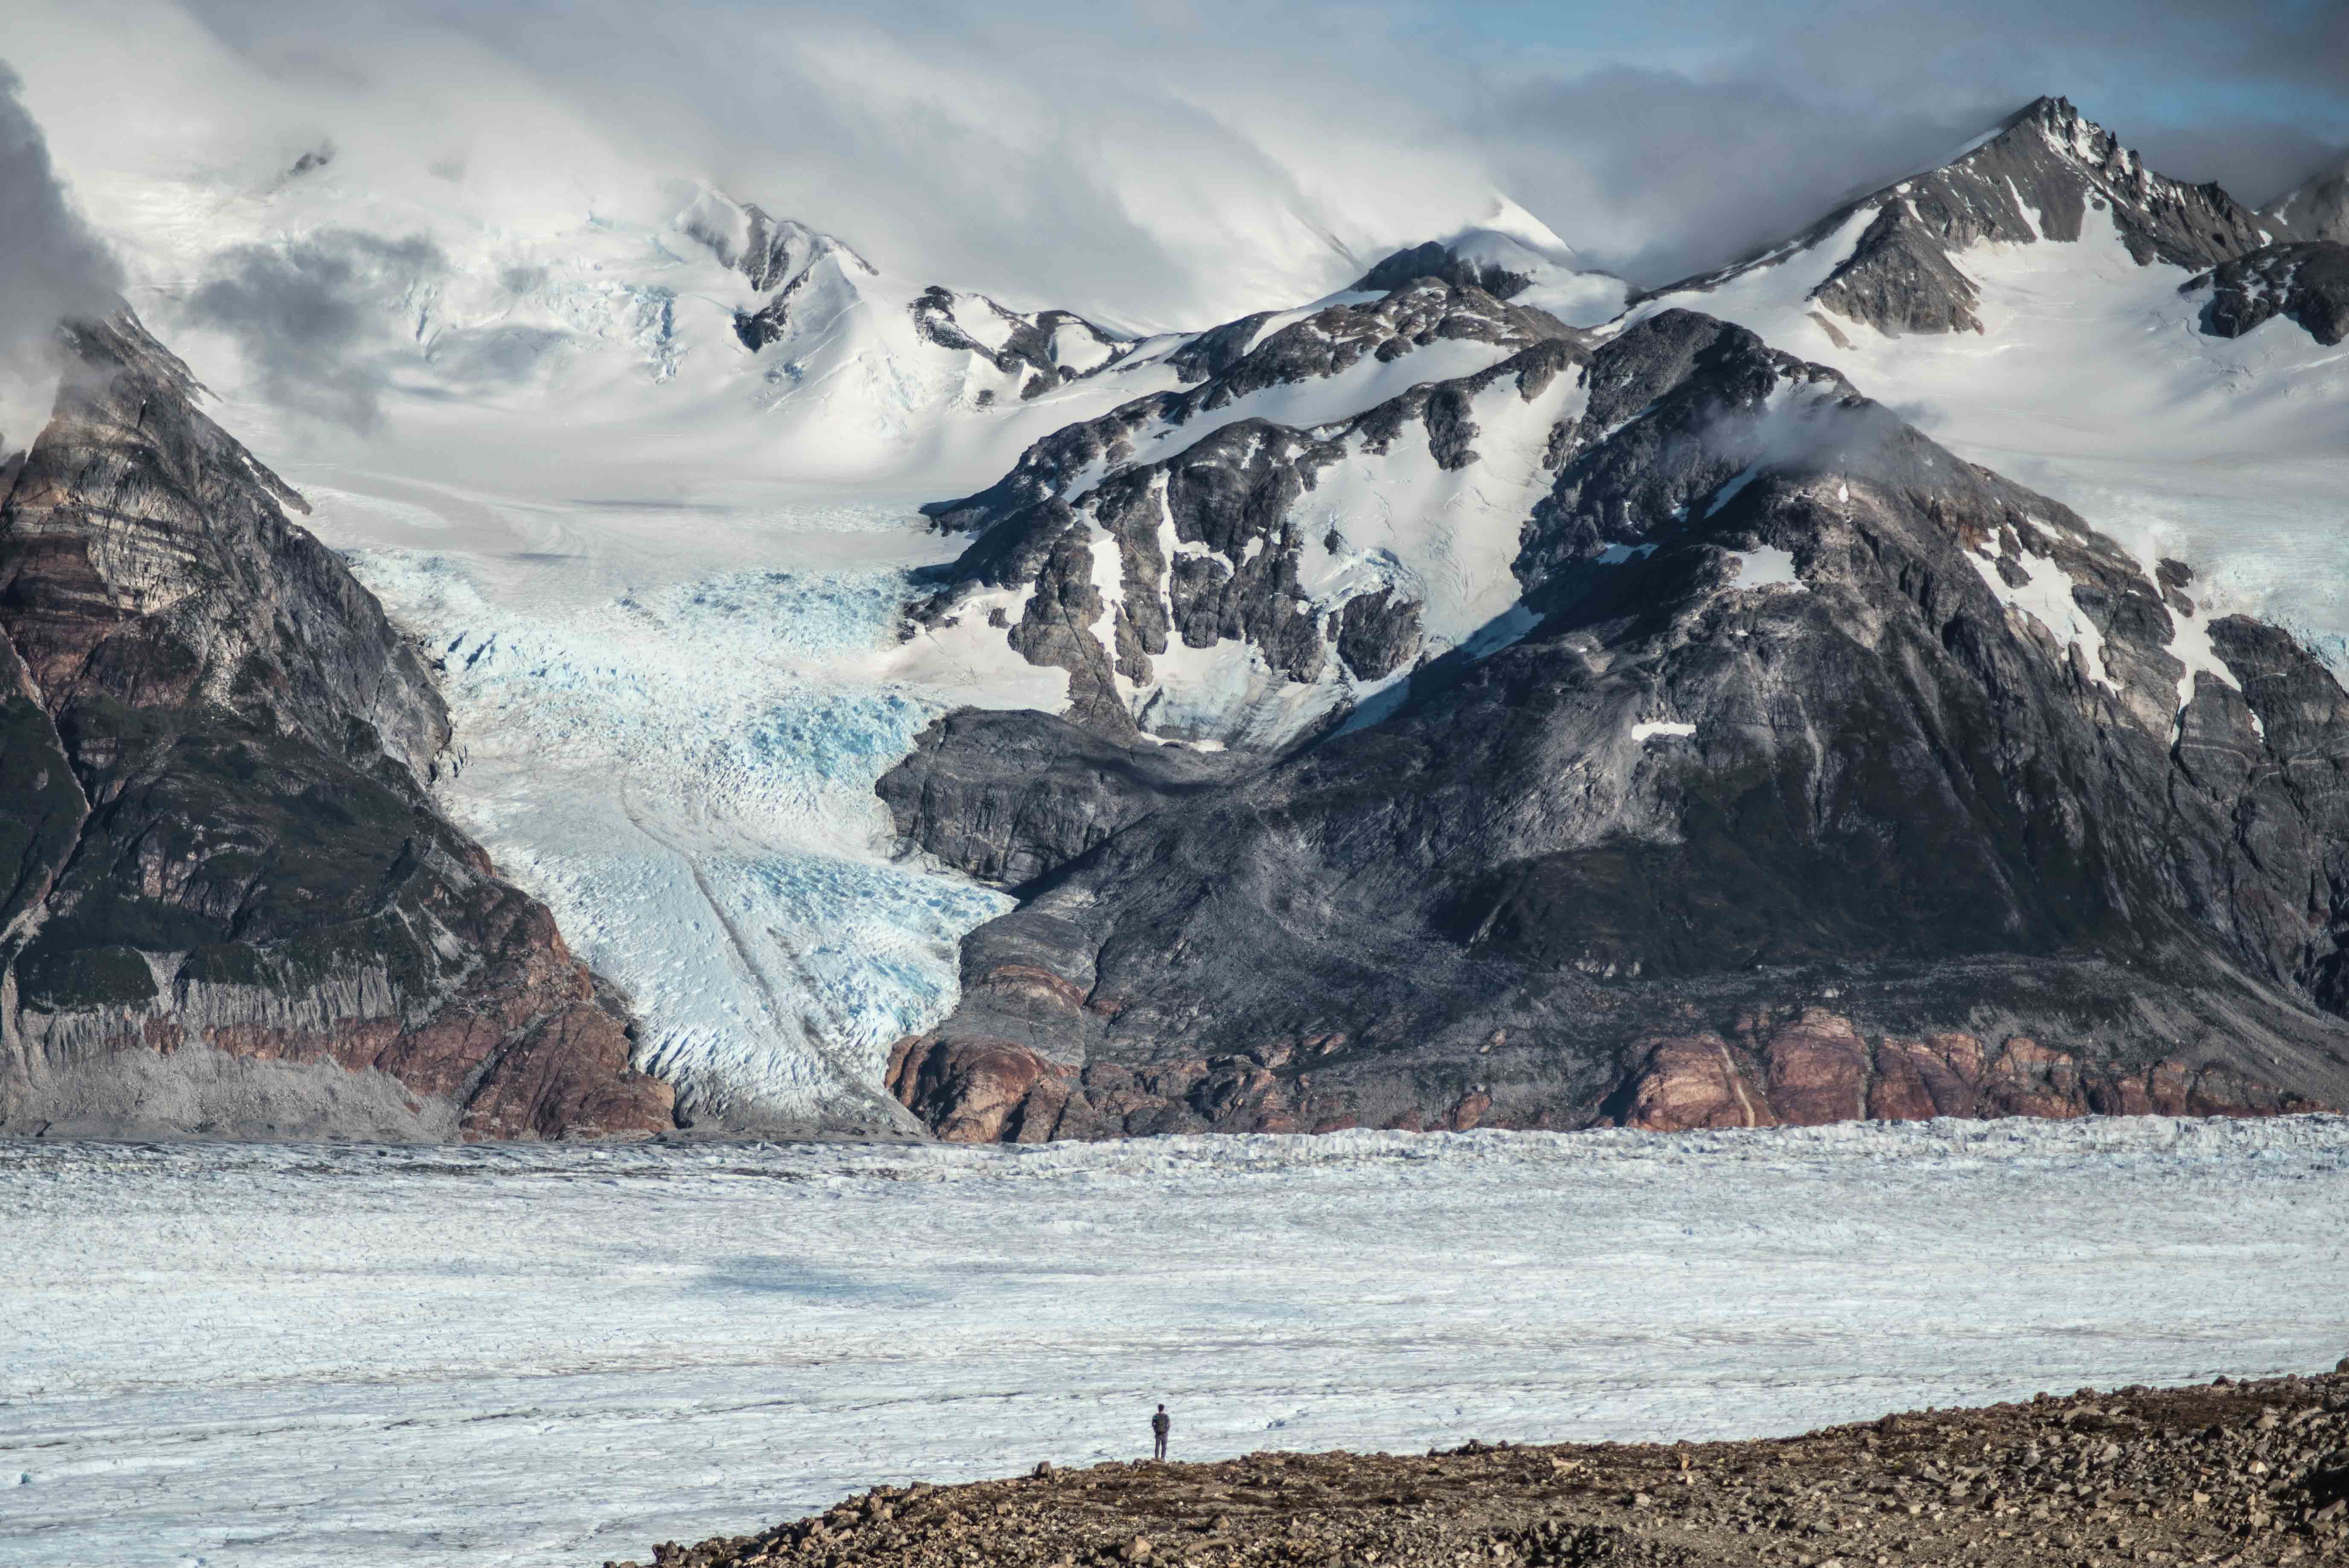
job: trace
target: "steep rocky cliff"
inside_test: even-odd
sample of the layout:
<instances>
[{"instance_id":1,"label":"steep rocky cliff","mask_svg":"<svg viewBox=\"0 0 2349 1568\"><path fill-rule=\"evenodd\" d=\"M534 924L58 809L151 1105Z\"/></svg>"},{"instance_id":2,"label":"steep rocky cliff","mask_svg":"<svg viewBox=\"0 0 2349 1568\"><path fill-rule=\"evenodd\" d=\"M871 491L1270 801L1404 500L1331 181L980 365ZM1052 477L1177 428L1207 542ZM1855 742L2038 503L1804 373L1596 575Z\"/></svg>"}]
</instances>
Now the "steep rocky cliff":
<instances>
[{"instance_id":1,"label":"steep rocky cliff","mask_svg":"<svg viewBox=\"0 0 2349 1568\"><path fill-rule=\"evenodd\" d=\"M667 1088L629 1069L626 1005L568 954L546 909L496 876L484 853L440 817L425 789L450 729L427 669L337 558L285 516L300 500L200 411L189 373L126 313L69 331L72 361L51 423L12 472L0 499L0 1129L510 1138L646 1133L669 1125Z\"/></svg>"},{"instance_id":2,"label":"steep rocky cliff","mask_svg":"<svg viewBox=\"0 0 2349 1568\"><path fill-rule=\"evenodd\" d=\"M2274 1110L2349 1099L2349 699L2323 666L2275 627L2204 612L2178 562L2141 562L2060 505L1951 456L1827 370L1772 351L1742 328L1670 310L1598 346L1537 345L1576 395L1550 410L1541 496L1459 522L1507 531L1525 634L1422 662L1400 677L1392 712L1210 780L1134 769L1100 750L1102 724L1081 705L1061 719L965 720L936 727L884 792L908 840L980 875L1022 882L1023 906L968 937L958 1012L896 1050L891 1087L944 1136L978 1140L1366 1125L1755 1125L1874 1115ZM1230 488L1187 527L1278 538L1308 486ZM1103 777L1080 822L1035 810L1028 796L1050 767ZM1251 447L1298 462L1326 433L1258 429Z\"/></svg>"}]
</instances>

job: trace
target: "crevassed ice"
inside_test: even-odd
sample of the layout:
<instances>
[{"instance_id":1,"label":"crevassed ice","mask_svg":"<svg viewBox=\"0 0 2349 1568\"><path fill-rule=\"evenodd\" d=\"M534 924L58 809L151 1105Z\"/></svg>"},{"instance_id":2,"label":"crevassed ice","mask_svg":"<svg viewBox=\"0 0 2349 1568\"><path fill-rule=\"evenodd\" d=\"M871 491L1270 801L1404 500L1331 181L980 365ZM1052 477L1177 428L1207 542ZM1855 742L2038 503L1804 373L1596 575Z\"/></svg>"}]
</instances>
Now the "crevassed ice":
<instances>
[{"instance_id":1,"label":"crevassed ice","mask_svg":"<svg viewBox=\"0 0 2349 1568\"><path fill-rule=\"evenodd\" d=\"M902 1116L876 1089L887 1045L940 1017L953 1006L960 935L1010 905L999 893L886 861L888 820L872 789L946 703L916 688L838 678L826 669L886 638L909 590L902 571L738 571L575 602L549 592L518 602L486 592L481 563L456 554L369 549L351 553L359 575L441 660L460 749L443 796L456 819L488 845L503 872L548 903L578 955L628 991L643 1020L638 1063L678 1085L684 1110L755 1123L814 1119L887 1126Z\"/></svg>"}]
</instances>

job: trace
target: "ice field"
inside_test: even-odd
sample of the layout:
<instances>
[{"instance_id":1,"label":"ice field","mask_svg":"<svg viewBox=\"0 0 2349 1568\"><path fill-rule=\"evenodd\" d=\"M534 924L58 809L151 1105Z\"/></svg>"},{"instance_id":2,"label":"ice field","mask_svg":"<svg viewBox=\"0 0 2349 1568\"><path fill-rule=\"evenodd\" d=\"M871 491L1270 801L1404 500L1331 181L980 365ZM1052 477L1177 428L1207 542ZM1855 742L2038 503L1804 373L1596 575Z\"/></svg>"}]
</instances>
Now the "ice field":
<instances>
[{"instance_id":1,"label":"ice field","mask_svg":"<svg viewBox=\"0 0 2349 1568\"><path fill-rule=\"evenodd\" d=\"M960 935L1011 905L1005 895L890 861L890 820L872 788L930 718L954 706L1014 699L1057 707L1059 671L1030 672L1006 646L982 674L942 665L924 640L902 646L895 637L911 568L949 555L960 542L925 533L906 504L781 500L759 508L540 504L331 469L299 470L320 536L342 551L400 625L439 659L458 738L441 798L511 876L547 902L576 952L627 991L645 1023L639 1060L678 1085L687 1114L750 1125L911 1126L877 1088L886 1047L952 1006Z\"/></svg>"},{"instance_id":2,"label":"ice field","mask_svg":"<svg viewBox=\"0 0 2349 1568\"><path fill-rule=\"evenodd\" d=\"M791 1516L880 1481L965 1479L1136 1454L1152 1403L1171 1406L1177 1458L1278 1449L1416 1449L1468 1439L1672 1439L1785 1432L1898 1408L2027 1397L2031 1392L2327 1368L2349 1349L2349 1119L1941 1123L1670 1136L1371 1133L988 1149L865 1145L455 1149L1 1144L0 1562L52 1568L397 1568L403 1564L582 1566Z\"/></svg>"}]
</instances>

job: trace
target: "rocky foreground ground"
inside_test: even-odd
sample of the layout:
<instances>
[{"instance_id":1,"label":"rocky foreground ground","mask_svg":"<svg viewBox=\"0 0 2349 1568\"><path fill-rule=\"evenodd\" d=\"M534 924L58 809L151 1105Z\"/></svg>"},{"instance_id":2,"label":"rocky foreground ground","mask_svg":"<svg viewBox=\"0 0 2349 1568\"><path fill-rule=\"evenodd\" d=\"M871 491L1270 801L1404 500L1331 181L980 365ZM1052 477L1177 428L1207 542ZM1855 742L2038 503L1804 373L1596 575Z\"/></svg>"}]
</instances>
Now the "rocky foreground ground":
<instances>
[{"instance_id":1,"label":"rocky foreground ground","mask_svg":"<svg viewBox=\"0 0 2349 1568\"><path fill-rule=\"evenodd\" d=\"M762 1533L655 1547L654 1568L854 1568L858 1565L1131 1564L1190 1568L1329 1564L1376 1568L1568 1568L1586 1563L1661 1568L1860 1568L1867 1564L2088 1565L2137 1563L2215 1565L2349 1564L2349 1358L2331 1376L2158 1389L2136 1387L1979 1408L1905 1414L1782 1439L1676 1445L1471 1445L1424 1456L1260 1453L1217 1463L1119 1462L956 1487L884 1487Z\"/></svg>"}]
</instances>

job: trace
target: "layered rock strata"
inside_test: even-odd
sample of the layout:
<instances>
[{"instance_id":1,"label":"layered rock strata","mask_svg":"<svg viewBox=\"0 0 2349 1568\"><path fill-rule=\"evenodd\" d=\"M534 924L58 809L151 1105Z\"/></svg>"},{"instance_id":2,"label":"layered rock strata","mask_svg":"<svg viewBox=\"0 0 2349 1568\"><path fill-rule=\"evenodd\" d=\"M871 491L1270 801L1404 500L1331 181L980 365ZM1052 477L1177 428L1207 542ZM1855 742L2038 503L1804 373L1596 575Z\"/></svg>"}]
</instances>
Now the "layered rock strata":
<instances>
[{"instance_id":1,"label":"layered rock strata","mask_svg":"<svg viewBox=\"0 0 2349 1568\"><path fill-rule=\"evenodd\" d=\"M508 1138L646 1134L670 1125L668 1088L628 1068L632 1020L624 1000L568 954L546 908L496 875L484 852L440 816L426 789L450 729L428 668L338 559L285 515L301 500L200 411L189 373L126 314L72 332L74 357L52 422L11 474L0 509L0 1129L57 1130Z\"/></svg>"}]
</instances>

